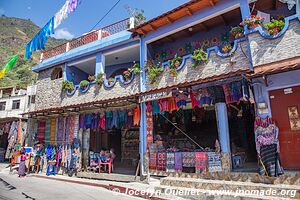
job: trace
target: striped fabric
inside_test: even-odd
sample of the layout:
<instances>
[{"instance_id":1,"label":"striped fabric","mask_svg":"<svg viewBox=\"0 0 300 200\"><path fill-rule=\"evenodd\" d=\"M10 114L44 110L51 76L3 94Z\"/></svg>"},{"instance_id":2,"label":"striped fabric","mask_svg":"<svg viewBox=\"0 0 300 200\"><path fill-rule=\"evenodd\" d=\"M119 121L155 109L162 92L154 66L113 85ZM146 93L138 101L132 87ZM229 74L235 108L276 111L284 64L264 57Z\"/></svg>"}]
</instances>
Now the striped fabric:
<instances>
[{"instance_id":1,"label":"striped fabric","mask_svg":"<svg viewBox=\"0 0 300 200\"><path fill-rule=\"evenodd\" d=\"M183 168L182 163L182 153L180 152L176 152L175 155L175 170L179 172L181 172Z\"/></svg>"},{"instance_id":2,"label":"striped fabric","mask_svg":"<svg viewBox=\"0 0 300 200\"><path fill-rule=\"evenodd\" d=\"M194 153L196 154L196 173L199 173L206 172L207 162L207 153L205 152L198 152Z\"/></svg>"},{"instance_id":3,"label":"striped fabric","mask_svg":"<svg viewBox=\"0 0 300 200\"><path fill-rule=\"evenodd\" d=\"M80 115L76 114L74 120L74 138L78 138L79 130L79 116Z\"/></svg>"},{"instance_id":4,"label":"striped fabric","mask_svg":"<svg viewBox=\"0 0 300 200\"><path fill-rule=\"evenodd\" d=\"M46 147L50 142L50 133L51 123L51 119L47 119L46 121L45 132L45 141Z\"/></svg>"},{"instance_id":5,"label":"striped fabric","mask_svg":"<svg viewBox=\"0 0 300 200\"><path fill-rule=\"evenodd\" d=\"M166 163L166 172L175 172L175 153L173 152L168 152L166 155L167 160Z\"/></svg>"},{"instance_id":6,"label":"striped fabric","mask_svg":"<svg viewBox=\"0 0 300 200\"><path fill-rule=\"evenodd\" d=\"M183 167L195 167L195 160L196 162L195 152L182 152L182 159Z\"/></svg>"},{"instance_id":7,"label":"striped fabric","mask_svg":"<svg viewBox=\"0 0 300 200\"><path fill-rule=\"evenodd\" d=\"M49 119L51 120L50 124L51 122L50 133L50 144L55 144L55 138L56 132L55 134L56 130L56 118L52 117L54 118Z\"/></svg>"},{"instance_id":8,"label":"striped fabric","mask_svg":"<svg viewBox=\"0 0 300 200\"><path fill-rule=\"evenodd\" d=\"M157 153L157 170L165 171L166 169L166 153L164 152L160 152L162 153Z\"/></svg>"},{"instance_id":9,"label":"striped fabric","mask_svg":"<svg viewBox=\"0 0 300 200\"><path fill-rule=\"evenodd\" d=\"M45 131L46 121L44 120L39 120L38 123L38 140L40 143L44 143L45 141Z\"/></svg>"},{"instance_id":10,"label":"striped fabric","mask_svg":"<svg viewBox=\"0 0 300 200\"><path fill-rule=\"evenodd\" d=\"M75 117L76 116L72 115L70 116L69 117L69 137L68 139L69 143L72 143L74 136L74 127L75 123L74 125L75 121Z\"/></svg>"},{"instance_id":11,"label":"striped fabric","mask_svg":"<svg viewBox=\"0 0 300 200\"><path fill-rule=\"evenodd\" d=\"M157 162L156 164L157 160L157 154L155 153L150 153L149 156L149 169L156 170L157 166Z\"/></svg>"},{"instance_id":12,"label":"striped fabric","mask_svg":"<svg viewBox=\"0 0 300 200\"><path fill-rule=\"evenodd\" d=\"M64 128L63 121L64 123L63 119L64 118L60 116L59 118L58 116L57 130L58 128L57 133L57 144L62 144L63 142L63 134L64 130L63 130Z\"/></svg>"}]
</instances>

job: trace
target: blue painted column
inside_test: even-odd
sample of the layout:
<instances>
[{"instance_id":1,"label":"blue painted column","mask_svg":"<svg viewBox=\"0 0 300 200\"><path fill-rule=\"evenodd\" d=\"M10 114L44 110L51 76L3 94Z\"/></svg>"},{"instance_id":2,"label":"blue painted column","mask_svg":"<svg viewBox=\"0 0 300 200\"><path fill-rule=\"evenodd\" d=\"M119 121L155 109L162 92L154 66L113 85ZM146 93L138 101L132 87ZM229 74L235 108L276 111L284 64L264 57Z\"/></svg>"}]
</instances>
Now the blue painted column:
<instances>
[{"instance_id":1,"label":"blue painted column","mask_svg":"<svg viewBox=\"0 0 300 200\"><path fill-rule=\"evenodd\" d=\"M219 140L222 154L222 167L224 171L231 171L231 159L230 146L229 127L227 110L226 103L216 103L215 107L217 123L218 127Z\"/></svg>"},{"instance_id":2,"label":"blue painted column","mask_svg":"<svg viewBox=\"0 0 300 200\"><path fill-rule=\"evenodd\" d=\"M248 0L239 0L240 2L240 7L242 18L243 19L244 19L250 16L251 15L249 5Z\"/></svg>"},{"instance_id":3,"label":"blue painted column","mask_svg":"<svg viewBox=\"0 0 300 200\"><path fill-rule=\"evenodd\" d=\"M105 71L105 58L103 54L101 53L97 53L96 56L96 62L95 73L96 77L99 73L104 73Z\"/></svg>"},{"instance_id":4,"label":"blue painted column","mask_svg":"<svg viewBox=\"0 0 300 200\"><path fill-rule=\"evenodd\" d=\"M140 158L141 174L142 176L146 176L147 174L146 170L148 163L145 162L146 150L146 105L145 103L141 103L140 106L141 111L140 128ZM147 59L147 46L144 40L144 38L145 37L141 36L140 41L140 61L141 71L142 71L140 75L140 91L142 92L146 91L146 79L145 66L145 62Z\"/></svg>"}]
</instances>

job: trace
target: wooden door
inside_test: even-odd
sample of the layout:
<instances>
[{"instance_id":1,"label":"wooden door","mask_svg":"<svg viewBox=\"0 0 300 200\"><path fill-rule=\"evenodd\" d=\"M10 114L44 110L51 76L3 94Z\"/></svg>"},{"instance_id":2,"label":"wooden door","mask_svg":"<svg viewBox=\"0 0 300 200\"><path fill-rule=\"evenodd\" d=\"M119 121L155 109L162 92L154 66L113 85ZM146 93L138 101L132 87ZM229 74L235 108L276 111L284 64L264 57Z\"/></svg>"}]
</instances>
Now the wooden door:
<instances>
[{"instance_id":1,"label":"wooden door","mask_svg":"<svg viewBox=\"0 0 300 200\"><path fill-rule=\"evenodd\" d=\"M293 87L275 90L269 92L271 107L272 116L276 123L279 129L280 156L283 167L287 169L300 169L300 86L296 86L298 87Z\"/></svg>"}]
</instances>

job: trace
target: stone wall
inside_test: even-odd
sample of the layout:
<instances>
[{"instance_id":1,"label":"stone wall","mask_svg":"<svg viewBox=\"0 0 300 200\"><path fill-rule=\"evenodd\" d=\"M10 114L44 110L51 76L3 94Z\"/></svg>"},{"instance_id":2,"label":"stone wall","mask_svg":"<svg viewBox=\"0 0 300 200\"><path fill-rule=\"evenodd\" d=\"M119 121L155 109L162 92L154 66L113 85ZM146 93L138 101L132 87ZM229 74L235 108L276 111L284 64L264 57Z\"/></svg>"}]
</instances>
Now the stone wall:
<instances>
[{"instance_id":1,"label":"stone wall","mask_svg":"<svg viewBox=\"0 0 300 200\"><path fill-rule=\"evenodd\" d=\"M38 110L47 108L51 107L60 106L61 102L61 90L63 79L63 78L52 80L51 81L51 76L52 72L55 68L54 67L49 69L41 71L38 75L37 86L36 105L36 109Z\"/></svg>"},{"instance_id":2,"label":"stone wall","mask_svg":"<svg viewBox=\"0 0 300 200\"><path fill-rule=\"evenodd\" d=\"M259 32L252 33L248 35L249 40L251 49L251 53L253 61L253 67L258 66L278 61L300 56L300 50L299 46L300 42L300 24L297 18L293 20L291 20L288 28L286 32L281 36L275 39L268 39L262 36L261 36Z\"/></svg>"},{"instance_id":3,"label":"stone wall","mask_svg":"<svg viewBox=\"0 0 300 200\"><path fill-rule=\"evenodd\" d=\"M206 79L215 76L217 76L240 70L245 70L250 69L250 64L248 56L248 47L246 41L238 43L237 49L233 55L228 57L221 57L214 51L211 52L208 60L205 64L200 64L197 68L193 69L192 64L193 64L191 59L186 59L185 66L178 72L178 76L175 78L168 73L168 69L165 69L162 75L159 76L154 84L152 84L147 80L146 89L148 91L157 88L163 88L169 86L175 85L186 82L197 81Z\"/></svg>"}]
</instances>

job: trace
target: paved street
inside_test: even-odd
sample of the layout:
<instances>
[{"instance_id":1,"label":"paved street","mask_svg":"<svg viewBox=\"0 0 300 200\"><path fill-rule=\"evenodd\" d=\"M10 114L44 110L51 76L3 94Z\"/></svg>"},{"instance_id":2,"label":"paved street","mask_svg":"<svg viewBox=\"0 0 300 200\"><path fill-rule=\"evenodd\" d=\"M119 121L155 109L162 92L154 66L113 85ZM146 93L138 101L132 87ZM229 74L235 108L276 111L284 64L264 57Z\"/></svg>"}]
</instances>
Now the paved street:
<instances>
[{"instance_id":1,"label":"paved street","mask_svg":"<svg viewBox=\"0 0 300 200\"><path fill-rule=\"evenodd\" d=\"M73 199L79 200L83 199L86 200L105 199L124 200L140 199L142 198L132 197L122 194L118 194L114 192L108 190L104 188L84 185L73 183L64 182L39 178L33 176L29 176L24 178L20 178L15 174L11 175L4 173L0 173L0 199L10 200L33 199L37 200L40 199L44 200L45 199L49 200L53 199L58 200L62 199L65 200L75 200Z\"/></svg>"}]
</instances>

